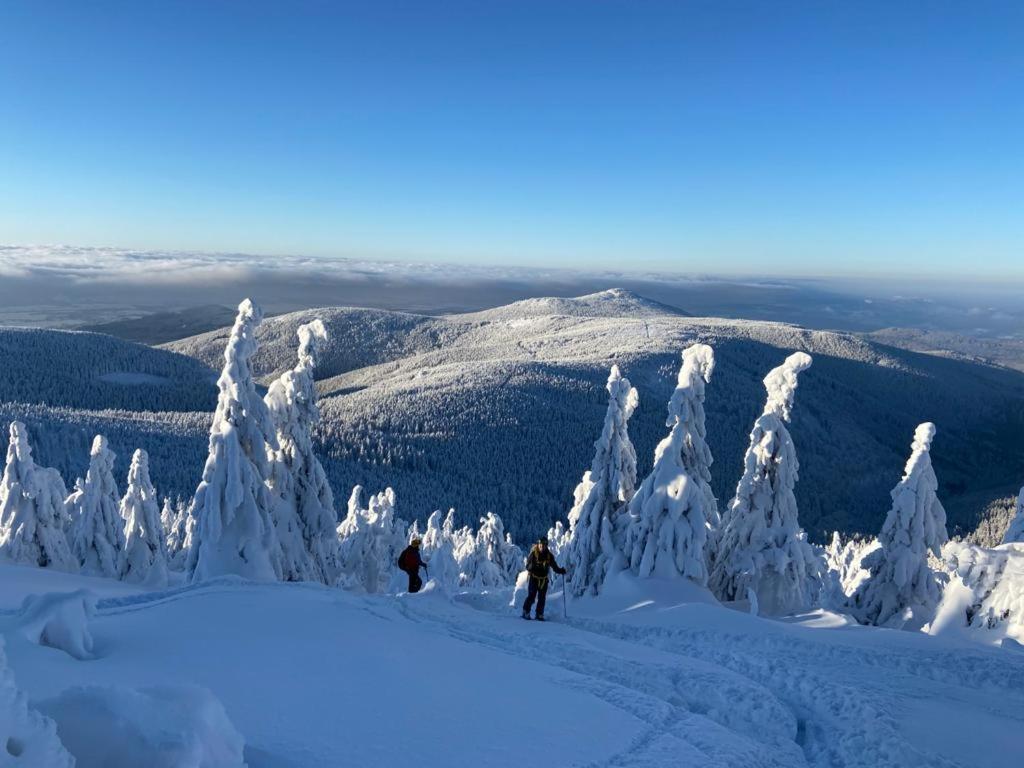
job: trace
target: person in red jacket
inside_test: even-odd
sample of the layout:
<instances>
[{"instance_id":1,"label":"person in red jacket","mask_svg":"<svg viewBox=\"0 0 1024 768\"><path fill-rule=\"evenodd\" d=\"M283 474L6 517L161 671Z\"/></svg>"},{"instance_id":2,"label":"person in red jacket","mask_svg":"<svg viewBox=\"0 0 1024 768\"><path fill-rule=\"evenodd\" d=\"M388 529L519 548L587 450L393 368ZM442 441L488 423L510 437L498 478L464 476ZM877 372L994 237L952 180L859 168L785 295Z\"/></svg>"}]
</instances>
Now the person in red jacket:
<instances>
[{"instance_id":1,"label":"person in red jacket","mask_svg":"<svg viewBox=\"0 0 1024 768\"><path fill-rule=\"evenodd\" d=\"M523 606L522 616L525 620L530 618L530 611L536 599L536 620L543 621L550 570L562 575L567 573L566 569L559 567L548 547L548 541L546 537L541 537L531 550L526 561L526 569L529 575L528 584L528 594Z\"/></svg>"},{"instance_id":2,"label":"person in red jacket","mask_svg":"<svg viewBox=\"0 0 1024 768\"><path fill-rule=\"evenodd\" d=\"M422 560L420 552L421 540L418 538L412 540L410 544L400 555L398 561L399 568L407 574L409 578L408 592L415 593L421 589L423 582L419 575L419 568L427 569L427 564Z\"/></svg>"}]
</instances>

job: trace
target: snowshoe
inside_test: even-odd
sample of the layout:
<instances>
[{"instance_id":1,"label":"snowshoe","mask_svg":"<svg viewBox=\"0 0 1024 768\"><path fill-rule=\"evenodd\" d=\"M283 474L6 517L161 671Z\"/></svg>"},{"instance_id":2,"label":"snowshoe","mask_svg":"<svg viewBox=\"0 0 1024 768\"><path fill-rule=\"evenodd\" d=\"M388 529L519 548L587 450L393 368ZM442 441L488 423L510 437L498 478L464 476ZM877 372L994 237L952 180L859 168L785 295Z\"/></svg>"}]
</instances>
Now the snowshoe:
<instances>
[{"instance_id":1,"label":"snowshoe","mask_svg":"<svg viewBox=\"0 0 1024 768\"><path fill-rule=\"evenodd\" d=\"M531 620L531 617L529 613L523 611L522 615L522 619L527 620Z\"/></svg>"},{"instance_id":2,"label":"snowshoe","mask_svg":"<svg viewBox=\"0 0 1024 768\"><path fill-rule=\"evenodd\" d=\"M536 621L541 621L541 622L545 621L545 619L543 615L537 615L535 618Z\"/></svg>"}]
</instances>

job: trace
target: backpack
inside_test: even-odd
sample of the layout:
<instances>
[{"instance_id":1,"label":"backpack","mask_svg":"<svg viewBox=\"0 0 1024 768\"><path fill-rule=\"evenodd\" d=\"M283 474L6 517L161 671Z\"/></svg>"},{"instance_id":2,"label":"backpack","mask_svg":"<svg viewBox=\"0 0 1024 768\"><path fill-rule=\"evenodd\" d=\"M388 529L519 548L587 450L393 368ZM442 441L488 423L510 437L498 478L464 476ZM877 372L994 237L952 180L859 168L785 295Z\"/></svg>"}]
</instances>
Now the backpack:
<instances>
[{"instance_id":1,"label":"backpack","mask_svg":"<svg viewBox=\"0 0 1024 768\"><path fill-rule=\"evenodd\" d=\"M413 556L412 547L407 547L400 555L398 559L398 566L401 570L406 571L412 570L413 566Z\"/></svg>"}]
</instances>

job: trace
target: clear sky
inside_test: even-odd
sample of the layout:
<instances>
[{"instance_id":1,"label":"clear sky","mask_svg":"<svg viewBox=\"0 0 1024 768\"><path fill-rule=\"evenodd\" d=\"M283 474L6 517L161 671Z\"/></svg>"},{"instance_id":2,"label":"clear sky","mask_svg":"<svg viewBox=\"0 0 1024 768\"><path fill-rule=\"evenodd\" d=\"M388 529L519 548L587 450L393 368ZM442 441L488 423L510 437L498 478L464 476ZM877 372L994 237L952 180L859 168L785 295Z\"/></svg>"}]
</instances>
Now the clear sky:
<instances>
[{"instance_id":1,"label":"clear sky","mask_svg":"<svg viewBox=\"0 0 1024 768\"><path fill-rule=\"evenodd\" d=\"M0 241L399 258L574 267L641 267L687 271L830 274L884 272L1024 277L1024 2L768 2L541 1L437 0L338 2L0 1Z\"/></svg>"}]
</instances>

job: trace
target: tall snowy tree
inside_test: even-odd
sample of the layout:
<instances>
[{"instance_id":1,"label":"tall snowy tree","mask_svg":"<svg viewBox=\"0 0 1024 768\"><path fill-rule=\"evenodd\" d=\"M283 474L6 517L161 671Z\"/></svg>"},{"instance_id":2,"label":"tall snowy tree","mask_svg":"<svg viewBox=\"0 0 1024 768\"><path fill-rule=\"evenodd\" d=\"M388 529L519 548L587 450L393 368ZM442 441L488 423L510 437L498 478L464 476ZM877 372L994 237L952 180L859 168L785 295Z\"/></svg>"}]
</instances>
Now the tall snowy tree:
<instances>
[{"instance_id":1,"label":"tall snowy tree","mask_svg":"<svg viewBox=\"0 0 1024 768\"><path fill-rule=\"evenodd\" d=\"M921 625L930 620L941 598L941 585L928 560L929 552L937 558L941 556L941 548L948 540L946 528L946 514L937 496L937 480L930 460L930 447L936 431L932 423L923 423L917 427L903 477L891 492L892 504L878 539L880 547L864 557L862 564L871 574L859 586L851 599L851 610L860 623L900 628L911 622Z\"/></svg>"},{"instance_id":2,"label":"tall snowy tree","mask_svg":"<svg viewBox=\"0 0 1024 768\"><path fill-rule=\"evenodd\" d=\"M166 586L168 579L168 557L164 532L155 490L150 479L147 451L138 448L134 454L129 471L127 491L121 501L120 513L126 524L127 531L123 577L125 581L156 587Z\"/></svg>"},{"instance_id":3,"label":"tall snowy tree","mask_svg":"<svg viewBox=\"0 0 1024 768\"><path fill-rule=\"evenodd\" d=\"M10 439L3 476L0 482L0 555L14 562L74 572L78 570L78 562L72 553L67 539L64 500L66 489L56 470L38 467L33 460L26 428L21 422L12 422L9 431Z\"/></svg>"},{"instance_id":4,"label":"tall snowy tree","mask_svg":"<svg viewBox=\"0 0 1024 768\"><path fill-rule=\"evenodd\" d=\"M188 569L194 582L227 574L234 574L256 580L275 580L281 577L280 552L272 516L273 497L267 483L270 474L269 449L276 446L276 438L267 407L257 392L248 362L257 349L256 331L262 319L262 312L248 299L241 303L225 352L225 364L218 381L219 397L210 432L208 457L191 508L196 519L188 561Z\"/></svg>"},{"instance_id":5,"label":"tall snowy tree","mask_svg":"<svg viewBox=\"0 0 1024 768\"><path fill-rule=\"evenodd\" d=\"M394 517L395 499L394 491L390 488L370 498L365 509L362 504L362 486L356 486L349 500L348 513L336 530L340 539L339 552L340 582L363 590L370 594L386 592L395 573L398 555L406 547L407 525Z\"/></svg>"},{"instance_id":6,"label":"tall snowy tree","mask_svg":"<svg viewBox=\"0 0 1024 768\"><path fill-rule=\"evenodd\" d=\"M318 580L326 584L333 583L339 572L336 529L338 522L334 507L334 498L324 470L313 449L312 432L320 417L313 374L321 343L327 339L326 329L320 319L298 327L299 344L297 365L272 384L265 399L275 425L279 448L272 459L287 471L289 482L280 491L283 501L296 515L311 571L305 578Z\"/></svg>"},{"instance_id":7,"label":"tall snowy tree","mask_svg":"<svg viewBox=\"0 0 1024 768\"><path fill-rule=\"evenodd\" d=\"M1022 487L1017 500L1015 514L1011 521L1009 526L1004 534L1003 543L1024 543L1024 487Z\"/></svg>"},{"instance_id":8,"label":"tall snowy tree","mask_svg":"<svg viewBox=\"0 0 1024 768\"><path fill-rule=\"evenodd\" d=\"M124 570L125 522L120 513L120 498L113 472L115 455L108 447L106 437L97 434L91 447L89 468L80 489L70 497L69 504L72 510L73 524L72 548L82 565L82 573L113 578L120 578Z\"/></svg>"},{"instance_id":9,"label":"tall snowy tree","mask_svg":"<svg viewBox=\"0 0 1024 768\"><path fill-rule=\"evenodd\" d=\"M574 492L575 503L569 514L569 542L562 554L571 574L569 587L575 595L598 592L617 553L613 535L617 516L624 514L624 508L633 496L636 482L636 454L628 434L628 422L638 403L637 390L621 375L618 366L612 366L606 387L609 394L609 402L601 435L595 444L595 453L591 465Z\"/></svg>"},{"instance_id":10,"label":"tall snowy tree","mask_svg":"<svg viewBox=\"0 0 1024 768\"><path fill-rule=\"evenodd\" d=\"M466 586L481 588L508 586L515 583L516 577L523 567L524 557L521 549L513 543L505 532L501 517L489 511L480 521L480 526L468 550L464 555L460 563L462 570L461 583Z\"/></svg>"},{"instance_id":11,"label":"tall snowy tree","mask_svg":"<svg viewBox=\"0 0 1024 768\"><path fill-rule=\"evenodd\" d=\"M790 419L798 374L811 366L811 356L797 351L764 378L767 400L763 413L755 422L744 461L744 472L738 484L736 493L723 517L710 583L711 588L722 601L751 598L762 614L779 615L810 607L819 599L825 567L823 557L807 540L805 532L800 528L794 489L798 476L798 463L794 445L786 424Z\"/></svg>"},{"instance_id":12,"label":"tall snowy tree","mask_svg":"<svg viewBox=\"0 0 1024 768\"><path fill-rule=\"evenodd\" d=\"M704 402L705 384L709 382L714 368L713 350L705 344L695 344L684 350L676 388L669 402L667 425L671 433L656 446L653 468L629 504L630 523L625 537L624 554L632 571L641 578L656 575L666 578L685 577L705 586L708 576L707 540L709 528L717 522L717 507L709 485L711 454L706 442Z\"/></svg>"}]
</instances>

